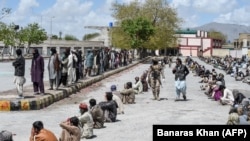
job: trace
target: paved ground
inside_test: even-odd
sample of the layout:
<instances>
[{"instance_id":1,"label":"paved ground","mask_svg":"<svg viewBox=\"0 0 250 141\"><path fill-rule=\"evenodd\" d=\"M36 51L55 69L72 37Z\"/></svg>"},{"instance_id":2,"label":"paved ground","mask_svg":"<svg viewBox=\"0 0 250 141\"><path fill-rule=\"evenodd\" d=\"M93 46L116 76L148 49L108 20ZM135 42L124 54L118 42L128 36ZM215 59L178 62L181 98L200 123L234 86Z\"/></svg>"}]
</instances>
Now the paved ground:
<instances>
[{"instance_id":1,"label":"paved ground","mask_svg":"<svg viewBox=\"0 0 250 141\"><path fill-rule=\"evenodd\" d=\"M136 104L129 105L125 105L125 115L118 115L118 122L114 123L105 123L106 128L94 130L94 134L98 137L90 140L97 141L125 141L129 140L138 141L152 141L152 125L157 124L207 124L211 125L215 124L217 125L226 123L228 116L229 106L223 106L218 103L207 98L207 96L200 90L198 81L200 81L200 77L194 77L192 73L187 77L187 101L183 101L175 102L174 76L171 71L172 69L166 67L165 72L166 78L166 82L163 83L160 96L162 98L168 98L168 100L155 101L151 100L152 96L151 91L136 96ZM91 98L96 98L98 102L104 99L104 92L109 91L109 87L113 84L117 84L118 90L122 89L125 82L130 81L134 82L134 76L140 76L144 70L148 69L149 64L140 64L123 72L116 74L82 90L79 93L72 95L68 98L55 103L44 109L37 111L26 111L0 112L1 122L0 130L6 129L16 134L14 138L15 141L27 141L29 137L32 123L37 120L43 120L45 127L53 131L59 137L61 130L59 126L59 123L67 118L75 115L79 115L79 111L78 108L79 102L87 102ZM227 75L225 75L226 83L227 87L231 88L250 89L248 85L243 83L234 81L234 79ZM212 67L206 64L205 65L206 68ZM194 59L200 63L204 63L196 59Z\"/></svg>"}]
</instances>

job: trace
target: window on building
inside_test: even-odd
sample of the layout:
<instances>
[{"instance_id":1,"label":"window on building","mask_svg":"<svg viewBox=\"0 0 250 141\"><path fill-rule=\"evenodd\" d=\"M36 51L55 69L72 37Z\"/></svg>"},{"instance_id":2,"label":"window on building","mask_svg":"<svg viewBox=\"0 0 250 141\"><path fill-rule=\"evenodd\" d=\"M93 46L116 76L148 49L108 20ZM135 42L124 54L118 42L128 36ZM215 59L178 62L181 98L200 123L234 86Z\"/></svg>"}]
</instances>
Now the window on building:
<instances>
[{"instance_id":1,"label":"window on building","mask_svg":"<svg viewBox=\"0 0 250 141\"><path fill-rule=\"evenodd\" d=\"M250 46L250 41L247 41L247 46Z\"/></svg>"}]
</instances>

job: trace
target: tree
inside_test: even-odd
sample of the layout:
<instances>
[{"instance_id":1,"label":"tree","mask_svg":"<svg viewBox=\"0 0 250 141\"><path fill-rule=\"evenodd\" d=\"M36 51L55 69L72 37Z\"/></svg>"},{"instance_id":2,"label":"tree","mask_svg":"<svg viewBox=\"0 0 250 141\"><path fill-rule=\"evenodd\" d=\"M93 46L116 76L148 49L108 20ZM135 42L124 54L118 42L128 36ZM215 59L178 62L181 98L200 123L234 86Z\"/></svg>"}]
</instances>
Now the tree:
<instances>
[{"instance_id":1,"label":"tree","mask_svg":"<svg viewBox=\"0 0 250 141\"><path fill-rule=\"evenodd\" d=\"M3 18L11 13L11 9L9 8L3 8L1 9L0 20L3 19Z\"/></svg>"},{"instance_id":2,"label":"tree","mask_svg":"<svg viewBox=\"0 0 250 141\"><path fill-rule=\"evenodd\" d=\"M130 43L130 39L129 35L125 33L123 29L119 27L112 27L111 31L112 33L112 44L114 47L118 47L122 49L130 49L131 47L129 43Z\"/></svg>"},{"instance_id":3,"label":"tree","mask_svg":"<svg viewBox=\"0 0 250 141\"><path fill-rule=\"evenodd\" d=\"M129 34L130 40L130 45L133 49L136 48L140 48L143 43L149 40L150 36L154 34L154 28L150 22L150 21L147 20L142 18L143 17L138 17L133 20L129 19L125 20L122 21L121 26L121 27L128 36Z\"/></svg>"},{"instance_id":4,"label":"tree","mask_svg":"<svg viewBox=\"0 0 250 141\"><path fill-rule=\"evenodd\" d=\"M43 43L44 40L47 40L48 36L47 38L47 32L46 34L45 29L41 28L38 23L31 23L33 24L28 24L28 26L23 28L23 31L22 31L25 37L25 41L27 44L26 53L29 53L29 51L31 44L39 44Z\"/></svg>"},{"instance_id":5,"label":"tree","mask_svg":"<svg viewBox=\"0 0 250 141\"><path fill-rule=\"evenodd\" d=\"M217 31L213 29L208 32L208 37L210 38L222 40L222 44L228 43L227 42L227 36L221 32Z\"/></svg>"},{"instance_id":6,"label":"tree","mask_svg":"<svg viewBox=\"0 0 250 141\"><path fill-rule=\"evenodd\" d=\"M123 46L121 47L126 47L130 46L131 49L133 47L128 44L130 43L132 39L127 37L125 32L123 31L125 30L121 30L118 28L123 28L122 25L123 21L130 20L135 21L139 19L137 18L141 18L150 22L153 27L154 31L154 34L150 35L148 40L142 41L144 42L140 45L144 49L149 49L153 50L167 48L165 47L170 47L176 39L175 35L175 31L179 28L179 26L182 21L177 15L176 10L170 7L167 2L166 0L146 0L145 3L140 3L137 1L132 2L129 4L124 4L114 3L112 7L113 11L112 15L115 19L116 20L115 27L112 32L113 37L112 40L114 44L118 47ZM119 40L121 40L124 39L124 42L119 42ZM126 42L126 45L123 43ZM120 36L125 36L123 37Z\"/></svg>"},{"instance_id":7,"label":"tree","mask_svg":"<svg viewBox=\"0 0 250 141\"><path fill-rule=\"evenodd\" d=\"M52 35L51 39L53 39L57 40L58 38L58 36L56 35Z\"/></svg>"},{"instance_id":8,"label":"tree","mask_svg":"<svg viewBox=\"0 0 250 141\"><path fill-rule=\"evenodd\" d=\"M9 56L12 56L13 54L13 49L11 48L15 47L17 48L18 46L24 42L23 38L21 38L21 34L18 33L19 26L14 24L14 23L9 24L11 25L7 25L3 23L1 23L0 26L0 39L2 42L3 40L4 46L1 52L1 56L3 57L3 55L5 47L8 47L9 49L9 53L8 51Z\"/></svg>"},{"instance_id":9,"label":"tree","mask_svg":"<svg viewBox=\"0 0 250 141\"><path fill-rule=\"evenodd\" d=\"M99 33L92 33L84 35L82 40L84 41L92 39L100 35Z\"/></svg>"},{"instance_id":10,"label":"tree","mask_svg":"<svg viewBox=\"0 0 250 141\"><path fill-rule=\"evenodd\" d=\"M64 38L65 40L70 41L68 40L78 41L78 39L73 35L66 34Z\"/></svg>"}]
</instances>

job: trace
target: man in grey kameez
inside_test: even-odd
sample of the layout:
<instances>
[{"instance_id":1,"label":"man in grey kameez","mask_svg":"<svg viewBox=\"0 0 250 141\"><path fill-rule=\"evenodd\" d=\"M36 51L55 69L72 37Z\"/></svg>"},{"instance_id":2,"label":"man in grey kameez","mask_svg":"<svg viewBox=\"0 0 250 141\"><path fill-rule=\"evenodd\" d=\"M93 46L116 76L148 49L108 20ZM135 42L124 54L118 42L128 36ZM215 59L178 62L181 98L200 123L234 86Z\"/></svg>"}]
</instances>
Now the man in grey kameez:
<instances>
[{"instance_id":1,"label":"man in grey kameez","mask_svg":"<svg viewBox=\"0 0 250 141\"><path fill-rule=\"evenodd\" d=\"M50 84L50 89L48 90L53 90L53 86L55 83L56 89L56 90L58 89L60 81L60 63L58 55L55 48L51 48L50 53L51 53L51 57L49 58L48 67L49 76Z\"/></svg>"}]
</instances>

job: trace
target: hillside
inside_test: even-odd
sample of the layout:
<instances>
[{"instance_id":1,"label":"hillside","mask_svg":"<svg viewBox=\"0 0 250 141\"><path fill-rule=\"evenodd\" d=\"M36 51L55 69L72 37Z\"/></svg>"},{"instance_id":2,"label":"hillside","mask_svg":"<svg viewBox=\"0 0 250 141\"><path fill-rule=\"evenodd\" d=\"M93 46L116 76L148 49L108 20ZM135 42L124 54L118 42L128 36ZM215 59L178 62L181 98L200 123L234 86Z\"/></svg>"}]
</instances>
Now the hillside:
<instances>
[{"instance_id":1,"label":"hillside","mask_svg":"<svg viewBox=\"0 0 250 141\"><path fill-rule=\"evenodd\" d=\"M239 33L250 33L250 26L239 25L235 24L228 24L212 22L213 23L210 23L197 27L191 29L202 30L208 31L213 30L214 30L218 31L226 35L227 37L227 41L228 39L231 43L232 42L239 37Z\"/></svg>"}]
</instances>

